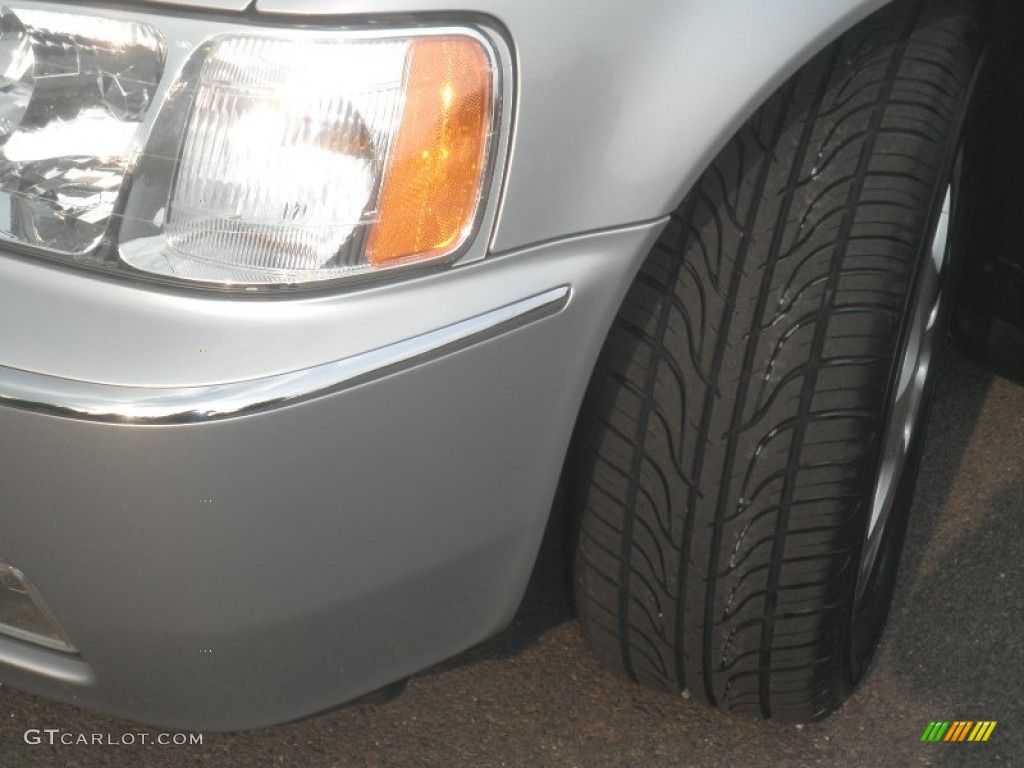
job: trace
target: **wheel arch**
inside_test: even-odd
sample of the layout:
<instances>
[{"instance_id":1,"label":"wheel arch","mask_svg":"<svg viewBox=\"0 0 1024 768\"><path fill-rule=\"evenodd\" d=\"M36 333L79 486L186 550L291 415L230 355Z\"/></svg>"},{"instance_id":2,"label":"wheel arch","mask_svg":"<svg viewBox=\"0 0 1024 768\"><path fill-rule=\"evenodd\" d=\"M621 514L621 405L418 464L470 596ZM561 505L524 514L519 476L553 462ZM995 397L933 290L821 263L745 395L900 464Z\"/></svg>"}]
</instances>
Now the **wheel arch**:
<instances>
[{"instance_id":1,"label":"wheel arch","mask_svg":"<svg viewBox=\"0 0 1024 768\"><path fill-rule=\"evenodd\" d=\"M868 15L888 4L889 0L790 0L782 13L775 4L746 0L623 3L576 0L537 18L538 14L521 19L511 8L501 17L515 41L519 84L516 136L493 250L504 251L535 241L657 218L671 213L730 138L793 73Z\"/></svg>"}]
</instances>

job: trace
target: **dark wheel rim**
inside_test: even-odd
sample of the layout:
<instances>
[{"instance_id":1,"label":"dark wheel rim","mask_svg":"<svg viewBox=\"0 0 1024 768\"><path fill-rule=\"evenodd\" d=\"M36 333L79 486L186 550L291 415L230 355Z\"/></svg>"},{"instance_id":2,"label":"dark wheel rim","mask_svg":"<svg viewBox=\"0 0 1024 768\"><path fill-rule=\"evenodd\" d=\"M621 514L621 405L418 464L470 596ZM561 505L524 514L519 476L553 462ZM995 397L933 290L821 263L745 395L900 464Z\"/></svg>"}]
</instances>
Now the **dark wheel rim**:
<instances>
[{"instance_id":1,"label":"dark wheel rim","mask_svg":"<svg viewBox=\"0 0 1024 768\"><path fill-rule=\"evenodd\" d=\"M926 393L939 327L940 309L944 295L944 278L949 260L954 183L950 182L945 189L942 206L930 245L916 276L915 296L910 309L908 327L899 357L898 374L891 396L887 421L883 432L881 462L872 500L870 514L858 570L856 604L861 603L878 560L879 554L912 459L916 442L924 423Z\"/></svg>"}]
</instances>

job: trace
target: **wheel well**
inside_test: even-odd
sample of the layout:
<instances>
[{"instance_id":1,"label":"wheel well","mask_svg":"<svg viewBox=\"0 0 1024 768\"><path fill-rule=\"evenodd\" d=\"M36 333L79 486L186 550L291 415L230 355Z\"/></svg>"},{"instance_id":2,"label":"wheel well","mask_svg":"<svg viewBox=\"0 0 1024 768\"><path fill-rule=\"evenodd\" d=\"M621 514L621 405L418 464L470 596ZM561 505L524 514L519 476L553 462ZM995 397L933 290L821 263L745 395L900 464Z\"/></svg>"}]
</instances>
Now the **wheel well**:
<instances>
[{"instance_id":1,"label":"wheel well","mask_svg":"<svg viewBox=\"0 0 1024 768\"><path fill-rule=\"evenodd\" d=\"M975 210L964 267L961 272L950 323L951 333L961 349L977 361L1006 376L1024 381L1024 248L1019 248L1015 222L1024 215L1024 49L1018 43L1024 36L1024 4L1017 0L982 0L989 14L990 46L984 80L978 85L984 97L977 100L978 124L986 128L976 136L978 161L982 163L980 193L974 201ZM570 445L563 467L553 511L561 519L553 524L563 528L566 560L571 562L576 521L564 509L570 490L573 449ZM713 163L717 151L700 172ZM835 40L823 41L823 49ZM573 443L579 438L575 429Z\"/></svg>"},{"instance_id":2,"label":"wheel well","mask_svg":"<svg viewBox=\"0 0 1024 768\"><path fill-rule=\"evenodd\" d=\"M980 180L968 247L952 320L952 336L970 357L999 373L1024 381L1024 255L1017 226L1024 211L1024 51L1018 44L1024 32L1024 6L1016 0L988 0L992 18L988 66L982 83L977 124L983 127L975 138L975 154Z\"/></svg>"}]
</instances>

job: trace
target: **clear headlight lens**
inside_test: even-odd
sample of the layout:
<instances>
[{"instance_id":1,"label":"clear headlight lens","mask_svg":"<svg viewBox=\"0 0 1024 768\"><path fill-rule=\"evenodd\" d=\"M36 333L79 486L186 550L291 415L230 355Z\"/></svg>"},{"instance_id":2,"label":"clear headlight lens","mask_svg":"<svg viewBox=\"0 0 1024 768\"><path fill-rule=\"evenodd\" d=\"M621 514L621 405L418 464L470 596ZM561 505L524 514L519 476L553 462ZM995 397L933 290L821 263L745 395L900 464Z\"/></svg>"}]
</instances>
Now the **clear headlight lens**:
<instances>
[{"instance_id":1,"label":"clear headlight lens","mask_svg":"<svg viewBox=\"0 0 1024 768\"><path fill-rule=\"evenodd\" d=\"M66 254L80 254L95 248L105 233L127 171L134 140L150 107L164 68L165 52L158 32L139 23L0 6L0 237Z\"/></svg>"},{"instance_id":2,"label":"clear headlight lens","mask_svg":"<svg viewBox=\"0 0 1024 768\"><path fill-rule=\"evenodd\" d=\"M236 282L270 282L337 277L351 270L359 261L358 228L372 223L375 189L401 108L408 41L369 42L351 45L234 36L216 40L202 66L192 112L162 235L124 244L121 257L139 268L190 278Z\"/></svg>"},{"instance_id":3,"label":"clear headlight lens","mask_svg":"<svg viewBox=\"0 0 1024 768\"><path fill-rule=\"evenodd\" d=\"M380 149L386 145L398 111L407 45L393 42L355 46L316 45L309 49L300 42L231 37L218 42L205 63L169 213L166 251L176 274L204 276L222 271L250 272L255 280L268 271L303 272L328 268L332 260L350 262L354 231L364 220L379 172Z\"/></svg>"},{"instance_id":4,"label":"clear headlight lens","mask_svg":"<svg viewBox=\"0 0 1024 768\"><path fill-rule=\"evenodd\" d=\"M38 10L0 7L0 237L53 254L73 255L78 263L230 286L310 283L444 259L460 252L479 224L500 129L500 69L494 49L485 36L468 28L420 29L396 33L281 29L242 30L236 25L214 23L205 36L183 40L168 32L166 45L155 27L110 17Z\"/></svg>"}]
</instances>

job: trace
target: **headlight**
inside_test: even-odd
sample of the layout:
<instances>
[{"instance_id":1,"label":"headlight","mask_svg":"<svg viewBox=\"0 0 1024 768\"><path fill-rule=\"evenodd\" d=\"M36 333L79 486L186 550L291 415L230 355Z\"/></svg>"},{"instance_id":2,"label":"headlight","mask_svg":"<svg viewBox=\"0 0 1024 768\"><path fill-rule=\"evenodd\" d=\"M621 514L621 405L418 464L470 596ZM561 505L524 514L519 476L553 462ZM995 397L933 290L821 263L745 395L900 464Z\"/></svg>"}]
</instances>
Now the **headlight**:
<instances>
[{"instance_id":1,"label":"headlight","mask_svg":"<svg viewBox=\"0 0 1024 768\"><path fill-rule=\"evenodd\" d=\"M54 254L73 255L77 263L226 286L297 285L450 260L464 251L486 212L503 129L502 69L492 39L475 28L427 28L390 32L254 29L218 23L203 36L176 40L180 25L165 31L141 22L19 8L0 8L0 194L0 238Z\"/></svg>"},{"instance_id":2,"label":"headlight","mask_svg":"<svg viewBox=\"0 0 1024 768\"><path fill-rule=\"evenodd\" d=\"M135 136L150 107L164 64L164 49L158 33L143 24L24 9L0 8L0 236L6 239L63 253L84 253L96 247L103 236L121 190Z\"/></svg>"}]
</instances>

